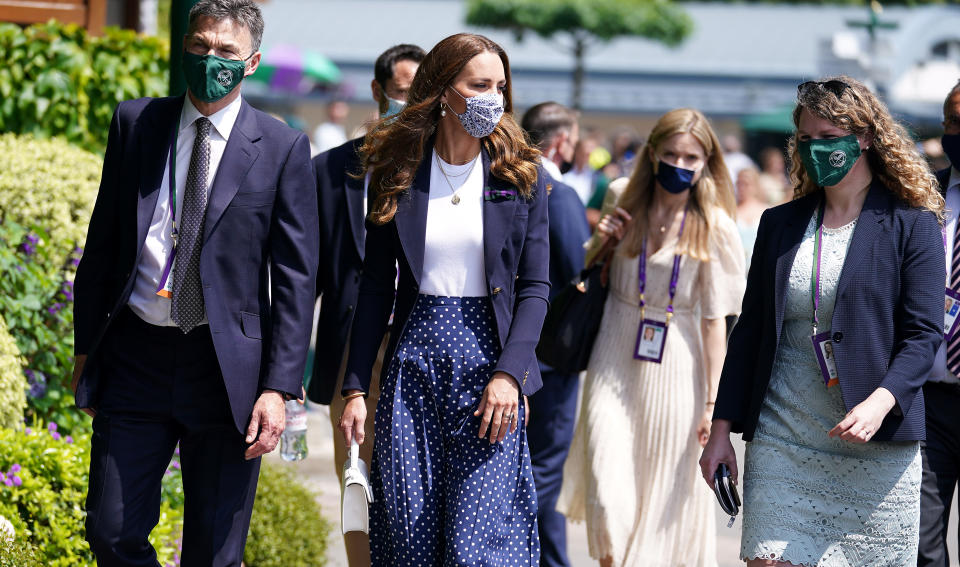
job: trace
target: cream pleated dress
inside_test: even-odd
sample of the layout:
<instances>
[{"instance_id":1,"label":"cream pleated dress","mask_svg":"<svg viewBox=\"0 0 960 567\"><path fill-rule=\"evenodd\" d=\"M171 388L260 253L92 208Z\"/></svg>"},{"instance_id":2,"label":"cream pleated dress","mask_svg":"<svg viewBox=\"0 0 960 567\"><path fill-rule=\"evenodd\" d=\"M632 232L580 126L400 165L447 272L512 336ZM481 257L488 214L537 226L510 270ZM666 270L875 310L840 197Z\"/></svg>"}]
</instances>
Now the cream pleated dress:
<instances>
[{"instance_id":1,"label":"cream pleated dress","mask_svg":"<svg viewBox=\"0 0 960 567\"><path fill-rule=\"evenodd\" d=\"M709 262L682 257L673 318L667 333L664 355L660 364L633 359L639 321L638 257L625 257L618 249L611 266L608 297L584 383L580 414L574 439L564 470L564 482L557 509L573 520L586 520L590 556L597 559L612 555L615 567L716 567L715 498L700 476L698 460L702 450L695 433L706 406L708 388L700 329L701 316L712 319L739 314L745 285L744 252L735 222L722 211L714 212ZM646 318L664 321L669 298L669 287L676 243L675 239L650 255L647 263ZM626 182L614 182L609 189L619 194ZM615 194L605 199L605 209L619 197Z\"/></svg>"}]
</instances>

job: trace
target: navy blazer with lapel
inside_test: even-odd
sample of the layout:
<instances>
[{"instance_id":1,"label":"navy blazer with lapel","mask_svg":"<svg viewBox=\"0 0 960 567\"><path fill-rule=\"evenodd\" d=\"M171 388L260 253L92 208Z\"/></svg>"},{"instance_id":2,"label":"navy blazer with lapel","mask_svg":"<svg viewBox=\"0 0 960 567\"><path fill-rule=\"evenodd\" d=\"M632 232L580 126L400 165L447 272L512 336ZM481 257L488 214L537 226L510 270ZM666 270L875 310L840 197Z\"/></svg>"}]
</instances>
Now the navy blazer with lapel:
<instances>
[{"instance_id":1,"label":"navy blazer with lapel","mask_svg":"<svg viewBox=\"0 0 960 567\"><path fill-rule=\"evenodd\" d=\"M836 303L830 327L843 400L849 411L881 386L891 391L897 403L873 438L879 441L921 440L925 438L923 397L920 387L926 379L943 338L943 294L941 286L945 265L940 226L934 214L907 206L876 180L868 193L853 234L838 285ZM730 337L713 418L731 420L734 432L742 432L744 440L752 439L772 371L783 322L790 271L808 223L824 194L819 191L765 212L761 219L740 318Z\"/></svg>"},{"instance_id":2,"label":"navy blazer with lapel","mask_svg":"<svg viewBox=\"0 0 960 567\"><path fill-rule=\"evenodd\" d=\"M493 308L502 351L493 371L506 372L517 380L524 394L529 395L539 389L542 383L538 364L534 353L546 312L550 285L548 279L549 249L546 175L540 166L531 198L523 198L514 187L490 174L490 159L484 150L482 157L485 189L512 191L518 196L514 199L501 197L483 202L483 235L484 261L487 289ZM386 357L391 358L418 297L423 265L427 211L429 194L432 145L428 146L411 187L401 196L394 219L379 226L368 221L363 274L361 278L358 306L353 325L348 363L342 391L356 389L367 391L374 360L396 298L394 328L401 330L391 336ZM395 288L396 269L399 265L399 285ZM390 365L384 364L382 377Z\"/></svg>"},{"instance_id":3,"label":"navy blazer with lapel","mask_svg":"<svg viewBox=\"0 0 960 567\"><path fill-rule=\"evenodd\" d=\"M255 401L264 388L300 395L312 321L318 250L316 200L307 137L243 102L209 193L200 263L200 270L207 318L237 429L244 432ZM118 105L111 124L100 187L75 283L75 352L89 356L75 394L78 407L96 407L100 382L98 347L110 324L127 303L133 287L143 246L158 198L168 190L161 186L170 142L179 123L184 96L124 101Z\"/></svg>"},{"instance_id":4,"label":"navy blazer with lapel","mask_svg":"<svg viewBox=\"0 0 960 567\"><path fill-rule=\"evenodd\" d=\"M320 154L313 159L320 220L320 248L324 254L317 276L317 296L322 297L318 319L313 371L307 395L314 402L328 405L333 397L357 302L360 276L363 264L365 235L364 179L358 179L349 174L361 172L358 150L364 138L357 138Z\"/></svg>"}]
</instances>

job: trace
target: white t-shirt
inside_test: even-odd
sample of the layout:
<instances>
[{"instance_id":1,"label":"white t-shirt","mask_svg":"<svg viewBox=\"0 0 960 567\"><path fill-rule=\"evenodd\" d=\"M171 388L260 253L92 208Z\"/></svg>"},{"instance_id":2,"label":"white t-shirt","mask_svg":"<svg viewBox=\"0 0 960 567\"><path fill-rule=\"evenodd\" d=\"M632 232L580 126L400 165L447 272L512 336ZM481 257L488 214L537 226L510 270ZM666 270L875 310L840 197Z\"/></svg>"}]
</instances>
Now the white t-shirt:
<instances>
[{"instance_id":1,"label":"white t-shirt","mask_svg":"<svg viewBox=\"0 0 960 567\"><path fill-rule=\"evenodd\" d=\"M434 150L431 156L431 167L422 279L419 291L424 294L454 297L480 297L488 295L484 267L483 234L483 172L479 155L469 163L462 165L452 165L442 161ZM459 203L455 205L452 201L454 191L459 198Z\"/></svg>"}]
</instances>

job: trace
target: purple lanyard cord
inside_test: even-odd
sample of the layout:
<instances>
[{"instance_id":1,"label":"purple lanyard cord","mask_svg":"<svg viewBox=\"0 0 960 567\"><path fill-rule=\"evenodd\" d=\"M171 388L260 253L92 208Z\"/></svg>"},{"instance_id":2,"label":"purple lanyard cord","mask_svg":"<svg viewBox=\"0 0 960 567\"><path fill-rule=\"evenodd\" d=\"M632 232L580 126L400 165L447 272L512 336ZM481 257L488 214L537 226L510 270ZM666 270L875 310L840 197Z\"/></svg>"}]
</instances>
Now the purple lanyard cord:
<instances>
[{"instance_id":1,"label":"purple lanyard cord","mask_svg":"<svg viewBox=\"0 0 960 567\"><path fill-rule=\"evenodd\" d=\"M644 236L638 262L638 286L640 299L639 304L641 311L641 320L645 319L645 298L647 247L647 238L645 234ZM673 304L678 285L680 264L682 253L675 253L669 291L669 302L666 312L666 323L668 326L673 315L674 309ZM688 210L688 206L684 211L677 239L678 245L683 233Z\"/></svg>"}]
</instances>

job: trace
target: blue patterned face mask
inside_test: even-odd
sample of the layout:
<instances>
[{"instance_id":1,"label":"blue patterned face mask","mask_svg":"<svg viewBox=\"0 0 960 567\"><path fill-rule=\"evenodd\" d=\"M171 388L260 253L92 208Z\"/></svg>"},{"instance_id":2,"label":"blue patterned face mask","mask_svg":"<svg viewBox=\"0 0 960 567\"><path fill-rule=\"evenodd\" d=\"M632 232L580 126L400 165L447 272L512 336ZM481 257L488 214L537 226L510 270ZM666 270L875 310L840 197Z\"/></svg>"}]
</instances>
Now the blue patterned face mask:
<instances>
[{"instance_id":1,"label":"blue patterned face mask","mask_svg":"<svg viewBox=\"0 0 960 567\"><path fill-rule=\"evenodd\" d=\"M466 102L466 110L459 114L450 109L459 119L466 132L476 138L482 138L491 134L498 124L504 112L504 102L503 95L498 93L490 93L472 96L468 98L463 96L455 88L449 88Z\"/></svg>"}]
</instances>

